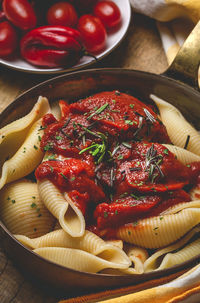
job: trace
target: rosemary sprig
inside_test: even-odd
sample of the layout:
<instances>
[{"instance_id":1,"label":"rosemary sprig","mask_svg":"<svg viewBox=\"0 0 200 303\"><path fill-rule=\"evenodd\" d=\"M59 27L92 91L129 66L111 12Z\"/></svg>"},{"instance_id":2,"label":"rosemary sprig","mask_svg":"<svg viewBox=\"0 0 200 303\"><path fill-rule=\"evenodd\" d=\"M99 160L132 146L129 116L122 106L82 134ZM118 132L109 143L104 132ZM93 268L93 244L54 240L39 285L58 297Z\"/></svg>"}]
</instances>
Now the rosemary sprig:
<instances>
[{"instance_id":1,"label":"rosemary sprig","mask_svg":"<svg viewBox=\"0 0 200 303\"><path fill-rule=\"evenodd\" d=\"M188 135L184 146L184 149L187 149L190 139L190 135Z\"/></svg>"},{"instance_id":2,"label":"rosemary sprig","mask_svg":"<svg viewBox=\"0 0 200 303\"><path fill-rule=\"evenodd\" d=\"M106 103L105 104L94 111L91 115L87 117L87 120L89 120L95 115L102 113L109 105L110 104Z\"/></svg>"},{"instance_id":3,"label":"rosemary sprig","mask_svg":"<svg viewBox=\"0 0 200 303\"><path fill-rule=\"evenodd\" d=\"M146 115L148 120L152 123L154 123L156 121L152 114L145 108L144 107L144 112Z\"/></svg>"},{"instance_id":4,"label":"rosemary sprig","mask_svg":"<svg viewBox=\"0 0 200 303\"><path fill-rule=\"evenodd\" d=\"M101 162L105 155L107 148L107 139L105 135L101 133L97 133L98 137L100 137L102 141L101 143L93 143L89 146L83 149L78 153L81 154L87 151L89 151L92 156L97 157L96 165L97 164L99 164Z\"/></svg>"},{"instance_id":5,"label":"rosemary sprig","mask_svg":"<svg viewBox=\"0 0 200 303\"><path fill-rule=\"evenodd\" d=\"M146 172L147 170L149 174L148 176L152 183L153 183L155 179L158 175L159 174L154 174L155 169L157 169L158 172L162 178L164 178L164 174L159 165L162 163L163 157L162 155L158 154L157 155L157 151L154 147L154 144L152 144L152 146L148 149L146 155L145 162Z\"/></svg>"}]
</instances>

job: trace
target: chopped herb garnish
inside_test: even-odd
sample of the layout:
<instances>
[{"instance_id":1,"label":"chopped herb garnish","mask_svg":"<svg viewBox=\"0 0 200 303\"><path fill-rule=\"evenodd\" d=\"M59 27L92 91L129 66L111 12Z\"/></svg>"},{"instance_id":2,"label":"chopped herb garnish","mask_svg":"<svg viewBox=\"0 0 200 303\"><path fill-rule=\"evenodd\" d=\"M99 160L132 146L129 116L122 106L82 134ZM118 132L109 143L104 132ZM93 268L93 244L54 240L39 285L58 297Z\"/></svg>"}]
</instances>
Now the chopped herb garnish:
<instances>
[{"instance_id":1,"label":"chopped herb garnish","mask_svg":"<svg viewBox=\"0 0 200 303\"><path fill-rule=\"evenodd\" d=\"M64 179L68 181L68 178L62 173L59 174L64 178Z\"/></svg>"},{"instance_id":2,"label":"chopped herb garnish","mask_svg":"<svg viewBox=\"0 0 200 303\"><path fill-rule=\"evenodd\" d=\"M168 155L169 153L168 149L164 149L163 152L164 154Z\"/></svg>"},{"instance_id":3,"label":"chopped herb garnish","mask_svg":"<svg viewBox=\"0 0 200 303\"><path fill-rule=\"evenodd\" d=\"M152 184L153 182L158 175L155 175L153 174L155 170L156 168L163 179L164 175L159 165L162 163L162 159L163 159L162 155L158 154L157 155L157 151L154 147L154 144L152 144L150 148L147 150L145 162L146 170L147 171L149 172L149 179L151 180Z\"/></svg>"},{"instance_id":4,"label":"chopped herb garnish","mask_svg":"<svg viewBox=\"0 0 200 303\"><path fill-rule=\"evenodd\" d=\"M133 121L129 120L125 120L124 122L126 123L124 124L133 125Z\"/></svg>"},{"instance_id":5,"label":"chopped herb garnish","mask_svg":"<svg viewBox=\"0 0 200 303\"><path fill-rule=\"evenodd\" d=\"M132 145L130 143L126 142L122 142L122 145L130 149L131 149Z\"/></svg>"},{"instance_id":6,"label":"chopped herb garnish","mask_svg":"<svg viewBox=\"0 0 200 303\"><path fill-rule=\"evenodd\" d=\"M60 136L56 136L56 138L55 136L56 140L61 140L63 138Z\"/></svg>"},{"instance_id":7,"label":"chopped herb garnish","mask_svg":"<svg viewBox=\"0 0 200 303\"><path fill-rule=\"evenodd\" d=\"M49 143L44 146L44 150L47 151L51 150L52 148L53 150L53 143L51 142Z\"/></svg>"},{"instance_id":8,"label":"chopped herb garnish","mask_svg":"<svg viewBox=\"0 0 200 303\"><path fill-rule=\"evenodd\" d=\"M70 180L72 182L77 178L75 177L71 177Z\"/></svg>"},{"instance_id":9,"label":"chopped herb garnish","mask_svg":"<svg viewBox=\"0 0 200 303\"><path fill-rule=\"evenodd\" d=\"M85 135L84 134L82 137L82 143L85 147L86 141Z\"/></svg>"},{"instance_id":10,"label":"chopped herb garnish","mask_svg":"<svg viewBox=\"0 0 200 303\"><path fill-rule=\"evenodd\" d=\"M10 201L14 204L16 201L13 199Z\"/></svg>"},{"instance_id":11,"label":"chopped herb garnish","mask_svg":"<svg viewBox=\"0 0 200 303\"><path fill-rule=\"evenodd\" d=\"M130 167L129 170L132 171L141 171L143 169L140 167Z\"/></svg>"},{"instance_id":12,"label":"chopped herb garnish","mask_svg":"<svg viewBox=\"0 0 200 303\"><path fill-rule=\"evenodd\" d=\"M31 208L35 208L37 205L34 201L31 205Z\"/></svg>"},{"instance_id":13,"label":"chopped herb garnish","mask_svg":"<svg viewBox=\"0 0 200 303\"><path fill-rule=\"evenodd\" d=\"M152 114L145 108L144 107L144 111L146 115L148 120L152 123L154 123L156 121Z\"/></svg>"},{"instance_id":14,"label":"chopped herb garnish","mask_svg":"<svg viewBox=\"0 0 200 303\"><path fill-rule=\"evenodd\" d=\"M63 128L67 127L71 119L72 118L68 118L62 127Z\"/></svg>"},{"instance_id":15,"label":"chopped herb garnish","mask_svg":"<svg viewBox=\"0 0 200 303\"><path fill-rule=\"evenodd\" d=\"M118 210L115 210L115 215L119 214L118 213Z\"/></svg>"},{"instance_id":16,"label":"chopped herb garnish","mask_svg":"<svg viewBox=\"0 0 200 303\"><path fill-rule=\"evenodd\" d=\"M184 146L184 149L187 149L190 139L190 135L188 135Z\"/></svg>"},{"instance_id":17,"label":"chopped herb garnish","mask_svg":"<svg viewBox=\"0 0 200 303\"><path fill-rule=\"evenodd\" d=\"M38 148L36 145L32 146L35 147L33 148L37 150Z\"/></svg>"},{"instance_id":18,"label":"chopped herb garnish","mask_svg":"<svg viewBox=\"0 0 200 303\"><path fill-rule=\"evenodd\" d=\"M52 166L50 164L49 166L52 173L54 170Z\"/></svg>"},{"instance_id":19,"label":"chopped herb garnish","mask_svg":"<svg viewBox=\"0 0 200 303\"><path fill-rule=\"evenodd\" d=\"M120 92L117 90L116 92L115 90L115 95L120 96Z\"/></svg>"},{"instance_id":20,"label":"chopped herb garnish","mask_svg":"<svg viewBox=\"0 0 200 303\"><path fill-rule=\"evenodd\" d=\"M108 216L108 212L104 211L104 218L107 218Z\"/></svg>"},{"instance_id":21,"label":"chopped herb garnish","mask_svg":"<svg viewBox=\"0 0 200 303\"><path fill-rule=\"evenodd\" d=\"M117 145L116 146L113 150L111 156L115 156L114 155L120 147L121 146Z\"/></svg>"},{"instance_id":22,"label":"chopped herb garnish","mask_svg":"<svg viewBox=\"0 0 200 303\"><path fill-rule=\"evenodd\" d=\"M36 197L34 196L32 196L32 199L36 199Z\"/></svg>"},{"instance_id":23,"label":"chopped herb garnish","mask_svg":"<svg viewBox=\"0 0 200 303\"><path fill-rule=\"evenodd\" d=\"M134 108L135 104L130 104L129 106L132 108Z\"/></svg>"},{"instance_id":24,"label":"chopped herb garnish","mask_svg":"<svg viewBox=\"0 0 200 303\"><path fill-rule=\"evenodd\" d=\"M93 143L89 146L83 149L78 153L81 154L87 151L89 151L89 152L92 156L97 157L97 159L96 163L99 164L102 160L103 159L106 152L107 146L107 139L105 135L99 132L96 134L95 132L94 134L101 138L102 142L100 143ZM89 132L91 132L90 130Z\"/></svg>"},{"instance_id":25,"label":"chopped herb garnish","mask_svg":"<svg viewBox=\"0 0 200 303\"><path fill-rule=\"evenodd\" d=\"M41 127L37 130L39 131L43 130L47 128L47 126L42 127L44 126L39 126Z\"/></svg>"},{"instance_id":26,"label":"chopped herb garnish","mask_svg":"<svg viewBox=\"0 0 200 303\"><path fill-rule=\"evenodd\" d=\"M123 158L123 155L120 154L117 159L120 160L124 159Z\"/></svg>"},{"instance_id":27,"label":"chopped herb garnish","mask_svg":"<svg viewBox=\"0 0 200 303\"><path fill-rule=\"evenodd\" d=\"M113 185L115 178L114 169L112 168L110 172L110 186L113 187Z\"/></svg>"}]
</instances>

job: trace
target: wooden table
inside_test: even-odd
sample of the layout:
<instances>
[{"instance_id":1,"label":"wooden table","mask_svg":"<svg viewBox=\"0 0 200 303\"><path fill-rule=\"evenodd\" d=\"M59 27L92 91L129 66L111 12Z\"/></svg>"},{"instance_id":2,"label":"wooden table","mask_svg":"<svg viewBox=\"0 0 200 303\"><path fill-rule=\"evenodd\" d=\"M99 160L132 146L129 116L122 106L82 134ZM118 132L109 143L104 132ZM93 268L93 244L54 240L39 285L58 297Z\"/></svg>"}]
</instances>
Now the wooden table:
<instances>
[{"instance_id":1,"label":"wooden table","mask_svg":"<svg viewBox=\"0 0 200 303\"><path fill-rule=\"evenodd\" d=\"M141 70L156 73L162 73L167 67L167 62L155 24L154 20L144 16L134 14L126 37L118 48L103 61L96 65L96 67L120 67ZM46 302L51 303L58 302L59 297L53 297L38 288L27 280L15 267L3 252L0 246L0 303L39 303ZM1 67L0 68L0 111L1 111L16 98L19 94L38 83L47 79L47 76L31 75L14 71Z\"/></svg>"}]
</instances>

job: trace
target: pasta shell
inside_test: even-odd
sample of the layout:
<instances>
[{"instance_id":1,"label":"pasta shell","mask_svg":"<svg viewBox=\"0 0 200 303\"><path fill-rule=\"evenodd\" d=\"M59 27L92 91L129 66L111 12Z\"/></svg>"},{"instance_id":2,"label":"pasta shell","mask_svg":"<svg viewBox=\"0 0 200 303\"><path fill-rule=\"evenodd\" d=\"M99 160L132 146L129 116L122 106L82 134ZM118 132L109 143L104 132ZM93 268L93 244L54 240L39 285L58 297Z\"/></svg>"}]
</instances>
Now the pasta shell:
<instances>
[{"instance_id":1,"label":"pasta shell","mask_svg":"<svg viewBox=\"0 0 200 303\"><path fill-rule=\"evenodd\" d=\"M53 216L49 212L43 204L39 198L39 195L36 183L32 183L31 181L23 179L12 183L5 186L0 192L0 215L1 219L9 230L11 232L15 234L21 234L27 236L31 238L41 236L45 234L51 230L54 224L55 220Z\"/></svg>"},{"instance_id":2,"label":"pasta shell","mask_svg":"<svg viewBox=\"0 0 200 303\"><path fill-rule=\"evenodd\" d=\"M198 226L190 231L182 238L178 241L169 246L166 247L157 251L148 258L144 263L144 268L145 272L149 272L158 269L160 265L160 257L172 251L174 251L181 248L182 247L194 236L194 234L200 231L200 229Z\"/></svg>"},{"instance_id":3,"label":"pasta shell","mask_svg":"<svg viewBox=\"0 0 200 303\"><path fill-rule=\"evenodd\" d=\"M140 220L137 223L137 225L133 224L128 224L118 228L117 233L118 238L130 243L146 248L158 248L166 246L174 242L179 239L190 230L200 222L200 209L194 208L188 208L181 211L175 214L167 215L160 217L153 217Z\"/></svg>"},{"instance_id":4,"label":"pasta shell","mask_svg":"<svg viewBox=\"0 0 200 303\"><path fill-rule=\"evenodd\" d=\"M50 110L49 104L47 98L41 97L39 97L37 102L29 114L7 125L1 129L0 130L0 171L1 169L3 164L8 158L10 159L16 152L20 147L24 141L32 125L45 114Z\"/></svg>"},{"instance_id":5,"label":"pasta shell","mask_svg":"<svg viewBox=\"0 0 200 303\"><path fill-rule=\"evenodd\" d=\"M85 231L85 221L82 212L75 206L73 202L65 192L64 197L58 189L51 181L47 180L38 181L38 187L40 196L43 202L48 209L59 222L64 231L73 237L79 237L83 235Z\"/></svg>"},{"instance_id":6,"label":"pasta shell","mask_svg":"<svg viewBox=\"0 0 200 303\"><path fill-rule=\"evenodd\" d=\"M105 268L128 268L129 265L125 264L121 264L105 260L82 250L69 248L51 247L46 247L42 248L39 248L34 250L34 252L47 259L63 266L73 269L85 272L95 273Z\"/></svg>"},{"instance_id":7,"label":"pasta shell","mask_svg":"<svg viewBox=\"0 0 200 303\"><path fill-rule=\"evenodd\" d=\"M193 162L197 162L200 161L200 156L197 155L187 150L180 147L168 144L163 144L166 148L176 156L179 161L185 165L189 164Z\"/></svg>"},{"instance_id":8,"label":"pasta shell","mask_svg":"<svg viewBox=\"0 0 200 303\"><path fill-rule=\"evenodd\" d=\"M108 244L99 237L91 232L85 230L85 234L82 237L76 238L69 235L63 230L61 229L56 231L51 232L41 237L33 239L20 235L14 235L18 240L25 245L33 249L44 247L58 247L78 249L86 251L101 258L110 262L118 263L120 269L121 265L123 269L126 263L126 267L130 266L131 263L129 259L122 249L110 244Z\"/></svg>"},{"instance_id":9,"label":"pasta shell","mask_svg":"<svg viewBox=\"0 0 200 303\"><path fill-rule=\"evenodd\" d=\"M42 124L42 119L35 122L29 131L25 140L13 157L5 162L2 169L2 174L0 180L0 190L5 184L19 179L27 175L33 171L42 160L44 154L43 153L40 148L40 137L43 131L39 131Z\"/></svg>"},{"instance_id":10,"label":"pasta shell","mask_svg":"<svg viewBox=\"0 0 200 303\"><path fill-rule=\"evenodd\" d=\"M174 214L181 211L181 210L189 208L200 208L200 200L193 200L195 201L187 202L183 202L169 208L164 211L160 214L161 216L170 214Z\"/></svg>"},{"instance_id":11,"label":"pasta shell","mask_svg":"<svg viewBox=\"0 0 200 303\"><path fill-rule=\"evenodd\" d=\"M154 95L150 95L151 99L155 102L158 107L159 111L160 111L161 119L167 130L168 135L173 144L180 147L184 148L185 144L187 140L188 136L190 136L189 142L187 147L187 151L188 150L200 156L200 135L196 129L189 123L187 122L178 109L169 103L161 99Z\"/></svg>"},{"instance_id":12,"label":"pasta shell","mask_svg":"<svg viewBox=\"0 0 200 303\"><path fill-rule=\"evenodd\" d=\"M200 239L197 239L197 240L193 242L186 245L185 247L178 251L174 253L170 253L166 254L157 270L160 270L171 267L175 265L180 264L187 261L196 256L200 254Z\"/></svg>"}]
</instances>

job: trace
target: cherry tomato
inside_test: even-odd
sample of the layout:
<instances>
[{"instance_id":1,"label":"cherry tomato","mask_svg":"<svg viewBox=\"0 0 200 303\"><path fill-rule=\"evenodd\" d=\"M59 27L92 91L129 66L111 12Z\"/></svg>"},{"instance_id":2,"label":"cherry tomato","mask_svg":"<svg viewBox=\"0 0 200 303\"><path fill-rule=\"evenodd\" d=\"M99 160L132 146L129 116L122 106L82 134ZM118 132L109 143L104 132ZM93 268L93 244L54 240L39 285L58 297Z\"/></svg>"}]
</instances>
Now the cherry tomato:
<instances>
[{"instance_id":1,"label":"cherry tomato","mask_svg":"<svg viewBox=\"0 0 200 303\"><path fill-rule=\"evenodd\" d=\"M0 23L0 56L2 57L7 56L13 53L15 50L17 46L17 34L15 29L8 21L4 21Z\"/></svg>"},{"instance_id":2,"label":"cherry tomato","mask_svg":"<svg viewBox=\"0 0 200 303\"><path fill-rule=\"evenodd\" d=\"M77 23L78 19L78 17L75 9L73 5L67 2L58 2L50 7L47 13L47 20L48 24L53 25L59 25L71 27L75 27Z\"/></svg>"},{"instance_id":3,"label":"cherry tomato","mask_svg":"<svg viewBox=\"0 0 200 303\"><path fill-rule=\"evenodd\" d=\"M26 0L4 0L2 6L6 16L8 20L14 24L16 26L23 30L26 30L31 29L35 27L37 22L36 16L33 8L30 3Z\"/></svg>"},{"instance_id":4,"label":"cherry tomato","mask_svg":"<svg viewBox=\"0 0 200 303\"><path fill-rule=\"evenodd\" d=\"M105 48L106 44L107 36L105 28L100 19L94 16L87 14L89 15L84 15L80 17L78 24L78 29L82 36L84 45L87 51L92 53L96 53L103 50Z\"/></svg>"},{"instance_id":5,"label":"cherry tomato","mask_svg":"<svg viewBox=\"0 0 200 303\"><path fill-rule=\"evenodd\" d=\"M119 26L119 25L121 22L121 15L120 11L118 7L114 2L110 1L99 1L95 6L93 10L94 15L99 18L107 29L112 29L115 27Z\"/></svg>"}]
</instances>

